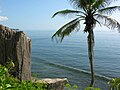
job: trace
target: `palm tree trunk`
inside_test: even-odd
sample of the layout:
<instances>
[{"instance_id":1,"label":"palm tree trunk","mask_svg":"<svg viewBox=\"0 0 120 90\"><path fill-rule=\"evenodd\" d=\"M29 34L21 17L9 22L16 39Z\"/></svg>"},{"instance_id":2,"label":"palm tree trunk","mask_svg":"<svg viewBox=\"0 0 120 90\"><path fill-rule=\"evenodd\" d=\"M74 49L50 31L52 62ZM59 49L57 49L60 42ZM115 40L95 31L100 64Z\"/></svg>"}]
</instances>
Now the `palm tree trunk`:
<instances>
[{"instance_id":1,"label":"palm tree trunk","mask_svg":"<svg viewBox=\"0 0 120 90\"><path fill-rule=\"evenodd\" d=\"M93 51L94 47L94 34L93 30L90 30L88 33L88 52L90 65L91 75L91 80L90 87L93 87L94 85L94 49Z\"/></svg>"}]
</instances>

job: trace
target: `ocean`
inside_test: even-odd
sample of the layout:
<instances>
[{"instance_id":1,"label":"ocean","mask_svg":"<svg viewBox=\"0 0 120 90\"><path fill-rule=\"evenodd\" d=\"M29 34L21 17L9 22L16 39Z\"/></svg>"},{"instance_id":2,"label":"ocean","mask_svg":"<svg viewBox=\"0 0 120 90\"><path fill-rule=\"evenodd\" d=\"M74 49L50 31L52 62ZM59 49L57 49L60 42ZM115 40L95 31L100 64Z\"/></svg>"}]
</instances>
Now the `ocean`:
<instances>
[{"instance_id":1,"label":"ocean","mask_svg":"<svg viewBox=\"0 0 120 90\"><path fill-rule=\"evenodd\" d=\"M82 90L86 87L89 86L90 80L90 73L88 56L87 35L88 34L81 31L76 33L73 33L69 36L65 37L65 38L62 43L58 43L54 40L51 40L51 36L55 33L55 30L37 30L39 31L32 30L28 30L30 31L26 31L28 36L31 38L32 42L32 73L36 73L40 79L45 78L68 78L70 84L73 85L75 84L78 85L80 90ZM94 59L95 79L95 87L99 87L103 90L108 90L109 86L108 83L109 79L116 77L120 77L120 33L113 31L108 31L103 30L100 31L96 30L95 33L95 40L94 55Z\"/></svg>"}]
</instances>

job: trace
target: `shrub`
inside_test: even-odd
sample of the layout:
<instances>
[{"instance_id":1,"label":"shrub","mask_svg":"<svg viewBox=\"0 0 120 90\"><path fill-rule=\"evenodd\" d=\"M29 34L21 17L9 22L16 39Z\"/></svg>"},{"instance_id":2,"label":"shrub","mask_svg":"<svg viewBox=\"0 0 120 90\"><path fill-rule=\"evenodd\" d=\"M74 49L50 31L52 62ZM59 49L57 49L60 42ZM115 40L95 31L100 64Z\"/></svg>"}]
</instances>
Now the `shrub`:
<instances>
[{"instance_id":1,"label":"shrub","mask_svg":"<svg viewBox=\"0 0 120 90\"><path fill-rule=\"evenodd\" d=\"M78 86L77 85L73 85L73 86L69 84L66 84L65 86L67 90L78 90Z\"/></svg>"},{"instance_id":2,"label":"shrub","mask_svg":"<svg viewBox=\"0 0 120 90\"><path fill-rule=\"evenodd\" d=\"M110 90L120 90L120 78L114 78L112 79L107 83L110 85Z\"/></svg>"},{"instance_id":3,"label":"shrub","mask_svg":"<svg viewBox=\"0 0 120 90\"><path fill-rule=\"evenodd\" d=\"M15 78L8 73L9 70L13 68L11 67L9 67L10 66L14 66L14 64L12 63L9 64L9 66L7 64L7 67L9 68L7 68L4 66L0 65L0 90L46 90L46 84L44 83L38 83L37 81L37 83L30 81L25 81L23 80L21 81L16 78Z\"/></svg>"},{"instance_id":4,"label":"shrub","mask_svg":"<svg viewBox=\"0 0 120 90\"><path fill-rule=\"evenodd\" d=\"M86 88L84 89L86 90L102 90L100 88L88 87Z\"/></svg>"}]
</instances>

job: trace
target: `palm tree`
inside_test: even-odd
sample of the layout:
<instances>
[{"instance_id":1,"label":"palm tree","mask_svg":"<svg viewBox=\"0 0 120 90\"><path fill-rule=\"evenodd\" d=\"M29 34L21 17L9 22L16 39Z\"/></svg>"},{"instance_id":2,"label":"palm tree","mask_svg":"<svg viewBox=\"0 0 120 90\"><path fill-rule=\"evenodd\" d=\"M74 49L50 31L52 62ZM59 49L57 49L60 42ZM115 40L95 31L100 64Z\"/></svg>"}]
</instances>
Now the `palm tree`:
<instances>
[{"instance_id":1,"label":"palm tree","mask_svg":"<svg viewBox=\"0 0 120 90\"><path fill-rule=\"evenodd\" d=\"M88 44L88 52L90 65L91 75L91 80L90 87L94 86L94 64L93 66L94 62L94 34L93 30L97 23L101 26L103 25L109 27L107 28L113 29L117 28L117 29L120 33L120 26L119 22L118 22L114 19L108 16L109 15L111 15L114 11L119 10L120 10L120 6L110 6L113 1L117 1L115 0L69 0L71 4L75 10L68 10L68 9L56 12L52 17L55 17L57 15L64 15L62 16L71 15L75 15L76 17L76 18L66 24L59 29L52 37L52 39L54 38L58 38L62 43L62 39L63 40L65 36L67 36L71 34L71 32L75 31L79 31L80 27L80 22L83 21L84 21L85 26L84 28L84 32L88 33L88 38L87 36Z\"/></svg>"}]
</instances>

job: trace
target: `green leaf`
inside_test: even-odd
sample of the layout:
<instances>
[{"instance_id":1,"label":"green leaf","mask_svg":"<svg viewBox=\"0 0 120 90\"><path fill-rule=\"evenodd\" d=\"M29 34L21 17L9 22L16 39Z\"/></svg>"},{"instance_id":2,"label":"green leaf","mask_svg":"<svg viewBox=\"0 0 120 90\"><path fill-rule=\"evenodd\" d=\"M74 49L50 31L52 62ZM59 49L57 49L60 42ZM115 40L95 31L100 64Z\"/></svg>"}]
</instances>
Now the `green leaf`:
<instances>
[{"instance_id":1,"label":"green leaf","mask_svg":"<svg viewBox=\"0 0 120 90\"><path fill-rule=\"evenodd\" d=\"M53 40L54 37L58 37L60 40L61 43L63 39L66 35L67 36L70 35L72 31L76 31L74 30L78 31L79 30L79 26L80 22L79 18L77 18L73 20L61 27L52 37ZM57 41L57 38L56 39Z\"/></svg>"},{"instance_id":2,"label":"green leaf","mask_svg":"<svg viewBox=\"0 0 120 90\"><path fill-rule=\"evenodd\" d=\"M67 15L76 14L80 13L85 14L84 12L75 10L71 10L65 9L67 10L62 10L55 13L52 17L53 18L57 15L61 15L66 16Z\"/></svg>"},{"instance_id":3,"label":"green leaf","mask_svg":"<svg viewBox=\"0 0 120 90\"><path fill-rule=\"evenodd\" d=\"M11 86L10 84L6 84L7 89L8 87L12 87Z\"/></svg>"},{"instance_id":4,"label":"green leaf","mask_svg":"<svg viewBox=\"0 0 120 90\"><path fill-rule=\"evenodd\" d=\"M110 90L113 90L111 89L116 90L120 90L120 78L115 78L111 79L108 83L110 86Z\"/></svg>"},{"instance_id":5,"label":"green leaf","mask_svg":"<svg viewBox=\"0 0 120 90\"><path fill-rule=\"evenodd\" d=\"M64 85L69 88L71 88L71 85L69 84Z\"/></svg>"},{"instance_id":6,"label":"green leaf","mask_svg":"<svg viewBox=\"0 0 120 90\"><path fill-rule=\"evenodd\" d=\"M110 29L115 29L116 28L120 33L120 23L114 19L110 17L104 15L98 14L97 15L97 19L99 19L103 25L109 28Z\"/></svg>"},{"instance_id":7,"label":"green leaf","mask_svg":"<svg viewBox=\"0 0 120 90\"><path fill-rule=\"evenodd\" d=\"M119 10L120 12L120 6L111 6L113 7L102 8L104 9L99 9L98 12L104 14L109 14L107 15L111 14L117 10Z\"/></svg>"},{"instance_id":8,"label":"green leaf","mask_svg":"<svg viewBox=\"0 0 120 90\"><path fill-rule=\"evenodd\" d=\"M78 89L78 86L77 85L73 85L72 88L74 89Z\"/></svg>"},{"instance_id":9,"label":"green leaf","mask_svg":"<svg viewBox=\"0 0 120 90\"><path fill-rule=\"evenodd\" d=\"M84 89L86 90L102 90L100 88L88 87L86 88Z\"/></svg>"}]
</instances>

